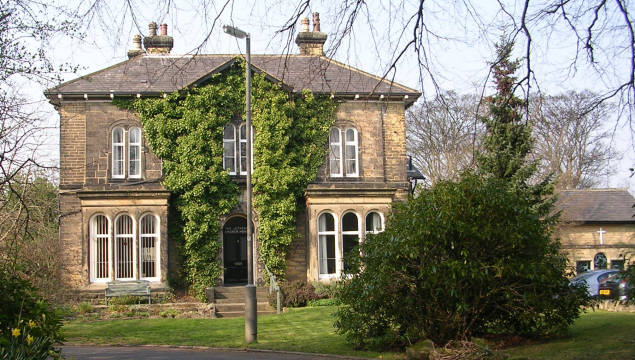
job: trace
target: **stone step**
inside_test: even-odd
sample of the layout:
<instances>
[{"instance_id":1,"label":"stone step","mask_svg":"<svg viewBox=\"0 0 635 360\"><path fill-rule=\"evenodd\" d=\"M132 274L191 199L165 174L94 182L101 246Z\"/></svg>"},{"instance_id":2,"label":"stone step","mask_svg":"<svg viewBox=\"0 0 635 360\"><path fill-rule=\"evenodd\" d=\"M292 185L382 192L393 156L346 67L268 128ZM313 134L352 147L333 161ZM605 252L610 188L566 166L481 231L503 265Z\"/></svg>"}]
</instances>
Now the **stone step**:
<instances>
[{"instance_id":1,"label":"stone step","mask_svg":"<svg viewBox=\"0 0 635 360\"><path fill-rule=\"evenodd\" d=\"M245 303L224 303L222 304L216 304L215 308L217 313L234 312L238 311L244 313L245 309ZM267 302L257 302L257 312L264 311L271 311L273 310Z\"/></svg>"},{"instance_id":2,"label":"stone step","mask_svg":"<svg viewBox=\"0 0 635 360\"><path fill-rule=\"evenodd\" d=\"M245 287L214 287L214 302L218 304L221 303L243 303L245 300ZM263 302L268 301L268 287L260 287L256 289L256 297L258 301Z\"/></svg>"},{"instance_id":3,"label":"stone step","mask_svg":"<svg viewBox=\"0 0 635 360\"><path fill-rule=\"evenodd\" d=\"M225 312L220 313L216 313L216 317L221 318L239 317L243 317L244 315L244 309L243 311ZM258 310L257 314L259 315L257 316L266 315L275 315L276 311L275 310L265 311Z\"/></svg>"}]
</instances>

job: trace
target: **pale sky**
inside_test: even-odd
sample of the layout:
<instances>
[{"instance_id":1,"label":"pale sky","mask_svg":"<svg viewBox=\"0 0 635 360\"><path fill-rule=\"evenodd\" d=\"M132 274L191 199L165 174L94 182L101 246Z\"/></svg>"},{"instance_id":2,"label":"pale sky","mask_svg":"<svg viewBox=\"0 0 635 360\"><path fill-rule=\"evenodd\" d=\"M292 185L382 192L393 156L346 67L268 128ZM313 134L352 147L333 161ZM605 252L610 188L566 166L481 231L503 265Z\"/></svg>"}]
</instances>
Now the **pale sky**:
<instances>
[{"instance_id":1,"label":"pale sky","mask_svg":"<svg viewBox=\"0 0 635 360\"><path fill-rule=\"evenodd\" d=\"M81 40L55 39L50 50L58 62L69 62L81 66L78 74L65 74L66 81L101 69L127 59L126 54L134 34L147 35L147 24L151 21L168 24L168 33L175 39L172 54L191 53L206 37L224 1L211 2L206 10L192 4L197 1L172 1L174 5L166 15L165 9L157 6L158 1L132 1L139 6L134 10L139 29L132 21L123 2L114 0L101 2L103 16L95 19ZM469 8L444 1L425 1L425 22L437 37L430 37L426 43L428 59L436 81L443 90L453 90L458 93L480 92L486 81L488 67L487 62L493 58L493 45L503 32L502 24L508 20L507 15L497 10L497 1L481 1ZM348 41L342 43L335 54L335 59L372 73L382 75L392 61L393 52L411 38L412 31L409 26L404 33L404 19L397 1L373 1L361 15ZM618 63L612 68L607 66L604 79L586 67L566 68L572 57L574 44L569 34L563 34L562 28L544 29L535 33L532 61L542 93L552 95L569 90L589 90L601 92L612 86L610 70L619 75L628 71L628 63L616 53L599 53L600 61L608 59ZM275 0L251 1L235 0L229 4L215 24L208 41L202 49L201 53L244 53L244 40L235 39L222 32L222 24L231 24L251 34L252 53L279 53L284 50L287 38L275 33L290 15L296 2ZM635 155L632 144L632 133L625 120L616 125L615 119L607 119L607 126L616 131L613 145L625 154L622 161L612 164L618 172L610 178L602 177L602 186L625 187L635 194L635 179L630 179L628 168L635 166ZM429 77L421 78L415 55L410 50L399 63L393 80L423 92L428 97L433 96L435 90ZM320 13L322 31L330 35L325 47L332 45L333 33L339 26L334 22L341 11L337 1L314 1L307 13L316 11ZM59 143L56 133L50 136L44 151L56 162ZM522 10L512 1L505 1L509 13L516 14ZM403 8L410 14L419 1L404 1ZM47 105L42 107L57 124L59 120L51 106ZM83 10L91 0L67 0ZM516 57L524 57L524 41L517 41ZM42 88L33 87L33 94L41 94ZM295 54L298 48L292 42L290 52ZM474 11L483 15L477 19L473 16ZM599 38L599 42L613 40ZM486 88L486 95L492 91Z\"/></svg>"}]
</instances>

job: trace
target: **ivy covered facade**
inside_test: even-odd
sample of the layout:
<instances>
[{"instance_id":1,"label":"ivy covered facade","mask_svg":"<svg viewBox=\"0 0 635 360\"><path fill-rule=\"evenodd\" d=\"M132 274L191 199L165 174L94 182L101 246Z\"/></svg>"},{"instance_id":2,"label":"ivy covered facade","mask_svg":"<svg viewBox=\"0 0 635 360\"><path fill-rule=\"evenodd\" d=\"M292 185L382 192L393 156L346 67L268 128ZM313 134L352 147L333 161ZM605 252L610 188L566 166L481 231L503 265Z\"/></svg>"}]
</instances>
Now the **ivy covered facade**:
<instances>
[{"instance_id":1,"label":"ivy covered facade","mask_svg":"<svg viewBox=\"0 0 635 360\"><path fill-rule=\"evenodd\" d=\"M187 285L200 292L204 287L246 282L246 171L253 169L254 211L255 280L261 285L267 277L265 267L286 280L335 281L346 267L345 258L367 234L382 231L393 202L406 199L410 186L405 146L405 110L420 96L417 91L364 72L323 56L322 47L327 36L317 28L302 30L296 40L301 52L296 55L252 55L253 93L253 162L246 160L247 141L244 120L244 61L242 55L171 56L172 38L152 32L129 53L129 60L47 90L46 94L60 114L60 237L66 286L79 291L99 290L112 281L148 280L153 288Z\"/></svg>"}]
</instances>

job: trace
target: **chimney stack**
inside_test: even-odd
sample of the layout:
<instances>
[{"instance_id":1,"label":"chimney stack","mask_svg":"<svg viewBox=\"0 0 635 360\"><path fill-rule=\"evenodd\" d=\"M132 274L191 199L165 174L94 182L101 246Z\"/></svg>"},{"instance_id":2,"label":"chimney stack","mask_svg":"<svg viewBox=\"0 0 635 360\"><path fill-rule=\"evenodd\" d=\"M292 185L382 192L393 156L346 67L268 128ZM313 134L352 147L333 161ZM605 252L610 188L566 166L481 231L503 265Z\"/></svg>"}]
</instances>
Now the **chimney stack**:
<instances>
[{"instance_id":1,"label":"chimney stack","mask_svg":"<svg viewBox=\"0 0 635 360\"><path fill-rule=\"evenodd\" d=\"M299 47L301 55L316 55L320 56L324 55L323 46L327 38L326 34L320 31L320 24L319 13L315 12L313 15L313 31L309 33L309 19L305 18L301 20L302 27L302 31L298 33L295 42Z\"/></svg>"},{"instance_id":2,"label":"chimney stack","mask_svg":"<svg viewBox=\"0 0 635 360\"><path fill-rule=\"evenodd\" d=\"M142 39L140 35L134 35L133 38L133 44L132 48L128 51L128 58L130 59L136 56L143 54L144 52L141 46L141 43Z\"/></svg>"},{"instance_id":3,"label":"chimney stack","mask_svg":"<svg viewBox=\"0 0 635 360\"><path fill-rule=\"evenodd\" d=\"M148 54L169 54L173 46L173 38L167 35L167 24L161 24L160 29L160 35L157 35L157 26L156 22L151 22L149 25L149 35L143 39L143 43L146 50Z\"/></svg>"}]
</instances>

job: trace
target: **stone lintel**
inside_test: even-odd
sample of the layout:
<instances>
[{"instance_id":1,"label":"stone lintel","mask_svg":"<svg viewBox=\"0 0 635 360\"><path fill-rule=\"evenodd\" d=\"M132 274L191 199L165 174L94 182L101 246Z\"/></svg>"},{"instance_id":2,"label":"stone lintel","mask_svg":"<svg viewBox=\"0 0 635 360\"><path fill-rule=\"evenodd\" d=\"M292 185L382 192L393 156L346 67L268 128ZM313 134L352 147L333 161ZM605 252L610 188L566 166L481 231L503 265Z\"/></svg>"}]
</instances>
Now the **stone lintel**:
<instances>
[{"instance_id":1,"label":"stone lintel","mask_svg":"<svg viewBox=\"0 0 635 360\"><path fill-rule=\"evenodd\" d=\"M608 249L631 248L635 248L635 244L629 244L625 243L619 244L585 245L580 245L566 244L564 243L561 245L562 249Z\"/></svg>"},{"instance_id":2,"label":"stone lintel","mask_svg":"<svg viewBox=\"0 0 635 360\"><path fill-rule=\"evenodd\" d=\"M129 191L121 190L119 191L80 191L76 193L80 199L82 207L124 206L163 206L167 205L170 193L169 191L147 191L139 190Z\"/></svg>"}]
</instances>

